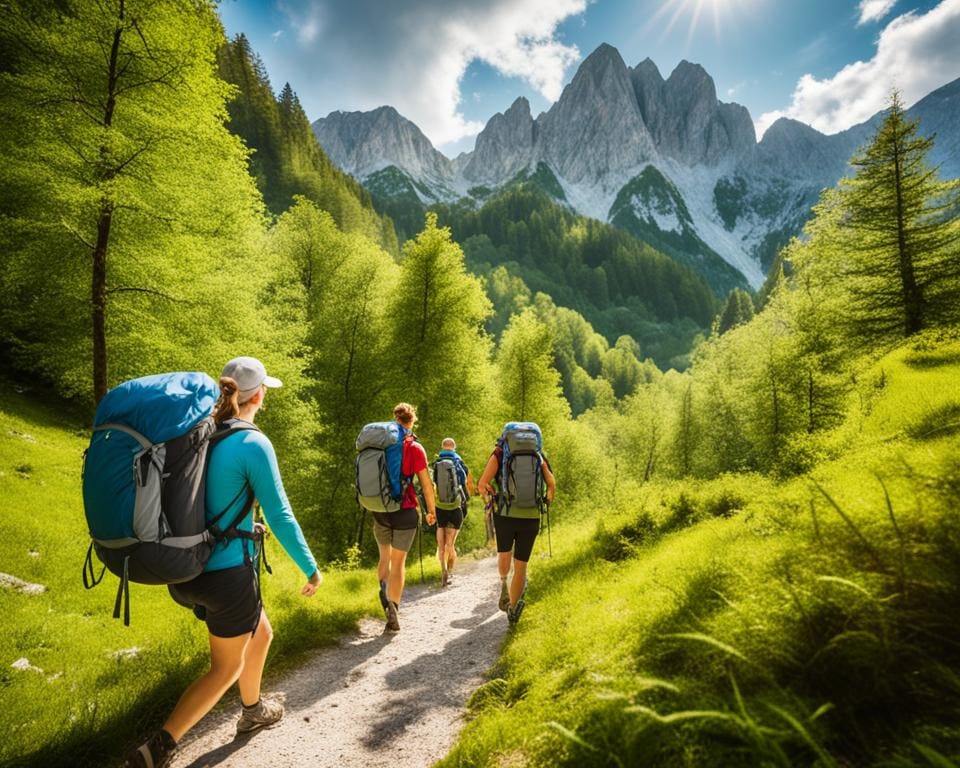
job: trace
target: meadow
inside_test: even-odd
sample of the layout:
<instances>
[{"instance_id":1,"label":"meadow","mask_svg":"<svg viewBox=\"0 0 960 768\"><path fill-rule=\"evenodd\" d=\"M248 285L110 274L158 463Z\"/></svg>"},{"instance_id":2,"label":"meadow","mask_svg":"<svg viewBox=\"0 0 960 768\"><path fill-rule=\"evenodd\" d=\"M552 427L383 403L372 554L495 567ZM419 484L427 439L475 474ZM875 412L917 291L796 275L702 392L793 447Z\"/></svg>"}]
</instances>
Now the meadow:
<instances>
[{"instance_id":1,"label":"meadow","mask_svg":"<svg viewBox=\"0 0 960 768\"><path fill-rule=\"evenodd\" d=\"M626 490L618 504L553 533L554 559L534 558L526 613L504 648L500 663L471 701L472 720L443 766L546 765L783 766L948 766L960 753L960 633L955 622L960 570L960 439L960 345L918 349L905 345L877 361L869 372L876 384L871 403L853 396L846 420L833 432L843 451L803 475L783 481L755 474L726 475L709 481L659 482Z\"/></svg>"}]
</instances>

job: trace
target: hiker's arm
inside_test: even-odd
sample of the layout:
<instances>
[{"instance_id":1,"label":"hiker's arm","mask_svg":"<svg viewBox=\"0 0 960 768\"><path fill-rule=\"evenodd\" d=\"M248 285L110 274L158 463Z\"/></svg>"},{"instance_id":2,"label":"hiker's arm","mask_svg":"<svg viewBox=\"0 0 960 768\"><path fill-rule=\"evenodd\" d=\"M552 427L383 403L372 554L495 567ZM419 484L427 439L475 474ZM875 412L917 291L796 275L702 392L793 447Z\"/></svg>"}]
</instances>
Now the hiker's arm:
<instances>
[{"instance_id":1,"label":"hiker's arm","mask_svg":"<svg viewBox=\"0 0 960 768\"><path fill-rule=\"evenodd\" d=\"M495 454L491 454L485 467L478 483L478 489L485 502L489 496L496 495L491 483L497 471L498 461Z\"/></svg>"},{"instance_id":2,"label":"hiker's arm","mask_svg":"<svg viewBox=\"0 0 960 768\"><path fill-rule=\"evenodd\" d=\"M276 538L308 579L302 591L307 596L312 595L321 579L314 556L306 542L301 529L293 513L282 483L273 446L265 436L257 436L262 438L255 441L255 447L246 468L248 480L263 511L266 520Z\"/></svg>"},{"instance_id":3,"label":"hiker's arm","mask_svg":"<svg viewBox=\"0 0 960 768\"><path fill-rule=\"evenodd\" d=\"M555 495L555 478L547 462L544 460L542 463L542 470L547 488L546 495L547 502L552 502Z\"/></svg>"},{"instance_id":4,"label":"hiker's arm","mask_svg":"<svg viewBox=\"0 0 960 768\"><path fill-rule=\"evenodd\" d=\"M427 522L432 525L431 517L435 518L436 512L434 488L432 482L429 469L425 468L418 471L417 473L426 506Z\"/></svg>"},{"instance_id":5,"label":"hiker's arm","mask_svg":"<svg viewBox=\"0 0 960 768\"><path fill-rule=\"evenodd\" d=\"M466 481L466 485L468 496L474 496L477 492L477 488L476 483L471 473L468 469Z\"/></svg>"}]
</instances>

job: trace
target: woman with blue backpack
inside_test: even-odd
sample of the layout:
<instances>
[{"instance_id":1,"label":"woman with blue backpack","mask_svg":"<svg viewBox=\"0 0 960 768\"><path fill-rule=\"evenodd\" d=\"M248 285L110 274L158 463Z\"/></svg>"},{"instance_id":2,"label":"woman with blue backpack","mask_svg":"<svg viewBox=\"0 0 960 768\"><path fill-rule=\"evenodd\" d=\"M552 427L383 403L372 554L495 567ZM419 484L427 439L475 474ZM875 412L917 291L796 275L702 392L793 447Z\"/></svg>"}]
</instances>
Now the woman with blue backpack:
<instances>
[{"instance_id":1,"label":"woman with blue backpack","mask_svg":"<svg viewBox=\"0 0 960 768\"><path fill-rule=\"evenodd\" d=\"M300 593L307 597L314 595L322 578L285 495L272 443L252 422L263 404L267 389L282 386L280 381L268 375L262 363L253 357L238 357L226 363L219 382L220 394L212 414L218 430L232 430L209 452L205 492L207 515L236 521L217 542L201 574L190 581L169 585L170 593L178 603L189 607L207 624L211 657L211 668L187 688L161 729L128 756L125 765L140 768L158 768L169 763L182 736L212 709L234 682L238 682L242 708L237 724L238 735L275 725L285 714L281 702L261 696L261 679L273 632L261 601L257 560L262 558L263 527L253 522L252 505L256 498L274 535L308 578Z\"/></svg>"},{"instance_id":2,"label":"woman with blue backpack","mask_svg":"<svg viewBox=\"0 0 960 768\"><path fill-rule=\"evenodd\" d=\"M499 608L507 613L508 620L512 625L518 621L524 606L524 594L527 582L527 567L540 527L541 516L555 496L555 479L549 464L542 451L542 436L539 426L531 422L510 422L505 425L477 485L484 501L493 500L493 515L498 555L498 571L501 583ZM512 564L514 577L507 583Z\"/></svg>"}]
</instances>

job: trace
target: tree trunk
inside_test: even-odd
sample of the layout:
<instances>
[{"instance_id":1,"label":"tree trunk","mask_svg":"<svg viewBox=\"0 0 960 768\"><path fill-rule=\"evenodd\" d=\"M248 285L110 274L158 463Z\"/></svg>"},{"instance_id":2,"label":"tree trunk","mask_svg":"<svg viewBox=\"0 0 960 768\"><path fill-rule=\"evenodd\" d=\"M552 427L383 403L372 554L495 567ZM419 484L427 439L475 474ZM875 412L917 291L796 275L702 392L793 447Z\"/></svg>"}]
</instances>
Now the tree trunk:
<instances>
[{"instance_id":1,"label":"tree trunk","mask_svg":"<svg viewBox=\"0 0 960 768\"><path fill-rule=\"evenodd\" d=\"M101 201L97 224L97 237L93 258L91 293L92 315L93 375L93 391L95 402L99 403L107 391L108 360L106 338L106 297L107 261L114 203L105 194ZM107 76L107 97L104 108L103 127L110 130L116 103L119 51L125 17L125 0L120 0L117 20L110 52ZM108 181L113 172L109 162L109 148L105 144L99 149L103 165L99 174L101 183Z\"/></svg>"},{"instance_id":2,"label":"tree trunk","mask_svg":"<svg viewBox=\"0 0 960 768\"><path fill-rule=\"evenodd\" d=\"M923 326L923 297L916 280L912 255L907 244L903 205L902 153L899 136L894 138L894 162L896 193L896 208L899 267L905 315L905 336L910 336L920 331Z\"/></svg>"},{"instance_id":3,"label":"tree trunk","mask_svg":"<svg viewBox=\"0 0 960 768\"><path fill-rule=\"evenodd\" d=\"M95 402L99 403L107 391L106 307L106 277L107 253L112 217L112 204L105 198L101 203L97 229L97 239L93 255L92 284L93 384Z\"/></svg>"}]
</instances>

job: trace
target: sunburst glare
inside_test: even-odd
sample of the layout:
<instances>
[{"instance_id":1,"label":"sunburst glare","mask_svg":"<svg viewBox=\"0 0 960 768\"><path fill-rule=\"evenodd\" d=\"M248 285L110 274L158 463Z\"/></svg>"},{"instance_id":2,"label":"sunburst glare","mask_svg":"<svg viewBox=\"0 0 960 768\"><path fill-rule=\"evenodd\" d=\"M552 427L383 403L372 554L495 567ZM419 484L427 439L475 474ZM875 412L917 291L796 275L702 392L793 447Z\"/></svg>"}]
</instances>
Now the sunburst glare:
<instances>
[{"instance_id":1,"label":"sunburst glare","mask_svg":"<svg viewBox=\"0 0 960 768\"><path fill-rule=\"evenodd\" d=\"M658 10L650 17L644 28L646 33L652 32L662 25L660 32L660 40L668 36L677 24L687 19L686 43L688 46L702 24L712 24L716 41L721 42L724 24L732 21L756 4L757 0L663 0Z\"/></svg>"}]
</instances>

